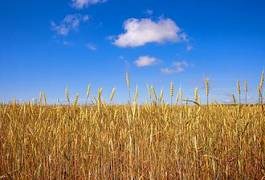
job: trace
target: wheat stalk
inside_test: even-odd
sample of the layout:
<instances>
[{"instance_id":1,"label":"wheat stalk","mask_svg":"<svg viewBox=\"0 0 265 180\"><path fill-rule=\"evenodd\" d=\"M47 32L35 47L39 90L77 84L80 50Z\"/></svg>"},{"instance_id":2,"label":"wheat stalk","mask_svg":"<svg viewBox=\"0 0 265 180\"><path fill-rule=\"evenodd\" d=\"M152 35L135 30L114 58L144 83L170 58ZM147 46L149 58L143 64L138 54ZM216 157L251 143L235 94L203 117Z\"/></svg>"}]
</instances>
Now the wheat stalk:
<instances>
[{"instance_id":1,"label":"wheat stalk","mask_svg":"<svg viewBox=\"0 0 265 180\"><path fill-rule=\"evenodd\" d=\"M47 105L47 97L45 93L46 92L43 92L44 104L45 105Z\"/></svg>"},{"instance_id":2,"label":"wheat stalk","mask_svg":"<svg viewBox=\"0 0 265 180\"><path fill-rule=\"evenodd\" d=\"M39 97L39 102L41 106L43 103L43 92L41 90Z\"/></svg>"},{"instance_id":3,"label":"wheat stalk","mask_svg":"<svg viewBox=\"0 0 265 180\"><path fill-rule=\"evenodd\" d=\"M77 106L78 104L79 98L79 94L77 93L74 100L74 106Z\"/></svg>"},{"instance_id":4,"label":"wheat stalk","mask_svg":"<svg viewBox=\"0 0 265 180\"><path fill-rule=\"evenodd\" d=\"M68 103L69 105L70 103L70 99L69 90L67 86L65 89L65 96Z\"/></svg>"},{"instance_id":5,"label":"wheat stalk","mask_svg":"<svg viewBox=\"0 0 265 180\"><path fill-rule=\"evenodd\" d=\"M155 103L158 99L155 89L152 85L151 87L151 90L154 97L154 98Z\"/></svg>"},{"instance_id":6,"label":"wheat stalk","mask_svg":"<svg viewBox=\"0 0 265 180\"><path fill-rule=\"evenodd\" d=\"M170 95L171 107L172 105L172 99L174 95L174 86L172 80L170 83Z\"/></svg>"},{"instance_id":7,"label":"wheat stalk","mask_svg":"<svg viewBox=\"0 0 265 180\"><path fill-rule=\"evenodd\" d=\"M97 104L98 108L98 112L102 112L99 110L101 110L102 98L101 100L102 96L102 93L103 89L101 88L99 88L98 91Z\"/></svg>"},{"instance_id":8,"label":"wheat stalk","mask_svg":"<svg viewBox=\"0 0 265 180\"><path fill-rule=\"evenodd\" d=\"M264 70L261 75L259 86L261 90L263 90L264 80Z\"/></svg>"},{"instance_id":9,"label":"wheat stalk","mask_svg":"<svg viewBox=\"0 0 265 180\"><path fill-rule=\"evenodd\" d=\"M236 101L235 95L233 93L232 95L232 99L234 104L237 104Z\"/></svg>"},{"instance_id":10,"label":"wheat stalk","mask_svg":"<svg viewBox=\"0 0 265 180\"><path fill-rule=\"evenodd\" d=\"M153 101L152 100L152 94L150 88L150 87L147 83L146 85L147 91L148 92L149 102Z\"/></svg>"},{"instance_id":11,"label":"wheat stalk","mask_svg":"<svg viewBox=\"0 0 265 180\"><path fill-rule=\"evenodd\" d=\"M245 102L247 105L248 101L248 83L246 79L244 82L244 84L245 98Z\"/></svg>"},{"instance_id":12,"label":"wheat stalk","mask_svg":"<svg viewBox=\"0 0 265 180\"><path fill-rule=\"evenodd\" d=\"M136 103L138 102L139 93L138 90L138 86L136 84L134 96L134 101L133 99L134 103Z\"/></svg>"},{"instance_id":13,"label":"wheat stalk","mask_svg":"<svg viewBox=\"0 0 265 180\"><path fill-rule=\"evenodd\" d=\"M159 98L159 102L162 103L164 98L164 90L162 89L161 88Z\"/></svg>"},{"instance_id":14,"label":"wheat stalk","mask_svg":"<svg viewBox=\"0 0 265 180\"><path fill-rule=\"evenodd\" d=\"M239 104L241 104L241 88L240 81L237 81L237 88L238 96Z\"/></svg>"},{"instance_id":15,"label":"wheat stalk","mask_svg":"<svg viewBox=\"0 0 265 180\"><path fill-rule=\"evenodd\" d=\"M129 101L131 104L131 98L130 87L130 83L129 74L127 71L125 75L126 84L128 91Z\"/></svg>"},{"instance_id":16,"label":"wheat stalk","mask_svg":"<svg viewBox=\"0 0 265 180\"><path fill-rule=\"evenodd\" d=\"M183 93L182 88L179 88L178 95L177 93L176 100L177 105L178 103L179 101L181 105L182 104L183 98Z\"/></svg>"},{"instance_id":17,"label":"wheat stalk","mask_svg":"<svg viewBox=\"0 0 265 180\"><path fill-rule=\"evenodd\" d=\"M91 93L91 87L90 83L87 87L86 92L86 100L87 102L89 98Z\"/></svg>"},{"instance_id":18,"label":"wheat stalk","mask_svg":"<svg viewBox=\"0 0 265 180\"><path fill-rule=\"evenodd\" d=\"M209 103L209 80L207 79L205 79L205 92L207 100L206 99L207 102L207 106Z\"/></svg>"},{"instance_id":19,"label":"wheat stalk","mask_svg":"<svg viewBox=\"0 0 265 180\"><path fill-rule=\"evenodd\" d=\"M109 98L110 102L112 102L116 92L116 88L112 88L112 90Z\"/></svg>"},{"instance_id":20,"label":"wheat stalk","mask_svg":"<svg viewBox=\"0 0 265 180\"><path fill-rule=\"evenodd\" d=\"M263 104L263 93L264 79L264 71L262 71L262 72L259 85L258 88L259 100L260 104Z\"/></svg>"},{"instance_id":21,"label":"wheat stalk","mask_svg":"<svg viewBox=\"0 0 265 180\"><path fill-rule=\"evenodd\" d=\"M260 86L257 86L257 89L259 97L259 103L262 104L263 95L262 94L262 90Z\"/></svg>"},{"instance_id":22,"label":"wheat stalk","mask_svg":"<svg viewBox=\"0 0 265 180\"><path fill-rule=\"evenodd\" d=\"M194 91L194 98L195 102L197 102L198 104L199 100L198 88L195 88Z\"/></svg>"}]
</instances>

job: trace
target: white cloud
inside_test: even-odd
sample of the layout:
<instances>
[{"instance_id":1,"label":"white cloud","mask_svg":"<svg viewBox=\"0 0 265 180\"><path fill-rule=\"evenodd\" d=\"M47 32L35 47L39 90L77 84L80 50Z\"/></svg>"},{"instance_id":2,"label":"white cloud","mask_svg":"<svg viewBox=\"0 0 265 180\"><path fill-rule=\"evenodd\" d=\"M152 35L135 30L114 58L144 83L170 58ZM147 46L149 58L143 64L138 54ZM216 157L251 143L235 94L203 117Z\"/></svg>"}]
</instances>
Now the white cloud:
<instances>
[{"instance_id":1,"label":"white cloud","mask_svg":"<svg viewBox=\"0 0 265 180\"><path fill-rule=\"evenodd\" d=\"M178 42L184 40L186 40L187 35L181 31L181 30L176 24L173 20L161 18L156 22L148 18L138 19L133 18L126 20L124 23L124 27L125 33L121 34L115 39L114 44L121 47L133 47L142 46L148 43L153 43L151 42L160 43L169 41L174 42Z\"/></svg>"},{"instance_id":2,"label":"white cloud","mask_svg":"<svg viewBox=\"0 0 265 180\"><path fill-rule=\"evenodd\" d=\"M179 73L184 72L190 65L185 61L181 61L177 62L174 62L172 66L167 68L162 68L161 71L162 72L166 74Z\"/></svg>"},{"instance_id":3,"label":"white cloud","mask_svg":"<svg viewBox=\"0 0 265 180\"><path fill-rule=\"evenodd\" d=\"M88 43L87 42L86 46L89 50L94 51L98 50L97 49L97 48L94 44Z\"/></svg>"},{"instance_id":4,"label":"white cloud","mask_svg":"<svg viewBox=\"0 0 265 180\"><path fill-rule=\"evenodd\" d=\"M89 21L90 17L88 15L84 15L83 18L84 23L85 22Z\"/></svg>"},{"instance_id":5,"label":"white cloud","mask_svg":"<svg viewBox=\"0 0 265 180\"><path fill-rule=\"evenodd\" d=\"M144 13L149 16L153 15L154 11L153 13L153 10L149 9L146 9Z\"/></svg>"},{"instance_id":6,"label":"white cloud","mask_svg":"<svg viewBox=\"0 0 265 180\"><path fill-rule=\"evenodd\" d=\"M192 51L193 50L193 46L188 44L186 47L187 52L188 51Z\"/></svg>"},{"instance_id":7,"label":"white cloud","mask_svg":"<svg viewBox=\"0 0 265 180\"><path fill-rule=\"evenodd\" d=\"M69 46L73 44L68 41L62 41L62 44L66 46Z\"/></svg>"},{"instance_id":8,"label":"white cloud","mask_svg":"<svg viewBox=\"0 0 265 180\"><path fill-rule=\"evenodd\" d=\"M107 1L108 0L72 0L72 6L77 9L81 9L89 6L90 5L101 3L103 3Z\"/></svg>"},{"instance_id":9,"label":"white cloud","mask_svg":"<svg viewBox=\"0 0 265 180\"><path fill-rule=\"evenodd\" d=\"M87 22L89 20L89 16L87 15L73 14L69 14L71 15L66 15L63 20L59 23L58 24L53 21L51 22L51 26L52 30L56 32L57 35L67 36L71 31L76 30L79 28L81 22Z\"/></svg>"},{"instance_id":10,"label":"white cloud","mask_svg":"<svg viewBox=\"0 0 265 180\"><path fill-rule=\"evenodd\" d=\"M154 57L148 56L141 56L139 57L138 57L137 61L136 59L134 63L135 63L137 67L142 67L154 65L156 63L157 63L158 60Z\"/></svg>"}]
</instances>

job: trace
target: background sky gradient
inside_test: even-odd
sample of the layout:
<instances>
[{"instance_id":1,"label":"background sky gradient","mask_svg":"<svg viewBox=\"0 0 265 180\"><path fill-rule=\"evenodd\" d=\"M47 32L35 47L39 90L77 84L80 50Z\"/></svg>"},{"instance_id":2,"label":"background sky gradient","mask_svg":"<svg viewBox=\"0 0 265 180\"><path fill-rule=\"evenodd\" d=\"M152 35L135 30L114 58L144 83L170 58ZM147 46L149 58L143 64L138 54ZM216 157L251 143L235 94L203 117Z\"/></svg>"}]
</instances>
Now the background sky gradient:
<instances>
[{"instance_id":1,"label":"background sky gradient","mask_svg":"<svg viewBox=\"0 0 265 180\"><path fill-rule=\"evenodd\" d=\"M29 0L1 0L0 5L0 101L9 101L15 98L19 100L26 101L38 96L40 91L45 91L51 104L56 102L58 97L63 103L64 99L64 90L67 85L72 96L79 92L81 100L84 100L87 85L91 83L93 96L98 88L102 86L104 96L108 97L113 86L117 88L116 102L122 103L128 100L125 81L125 72L129 71L133 90L138 83L141 102L147 95L146 84L153 84L158 91L163 87L167 95L171 79L174 83L176 92L180 86L184 91L185 97L193 97L193 88L198 87L203 97L203 79L210 78L211 96L211 101L227 102L231 101L231 94L235 93L237 80L249 82L250 90L249 101L255 101L257 97L256 87L261 73L265 68L265 0L205 0L201 1L195 0L143 0L139 1L133 0L47 0L43 1Z\"/></svg>"}]
</instances>

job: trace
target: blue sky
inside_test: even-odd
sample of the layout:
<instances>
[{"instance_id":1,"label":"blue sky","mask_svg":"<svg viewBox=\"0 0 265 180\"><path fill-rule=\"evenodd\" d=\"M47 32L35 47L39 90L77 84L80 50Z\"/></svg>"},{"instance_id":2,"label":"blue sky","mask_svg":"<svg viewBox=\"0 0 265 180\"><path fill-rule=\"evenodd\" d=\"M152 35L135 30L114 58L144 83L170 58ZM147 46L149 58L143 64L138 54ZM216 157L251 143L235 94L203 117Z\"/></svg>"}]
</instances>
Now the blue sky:
<instances>
[{"instance_id":1,"label":"blue sky","mask_svg":"<svg viewBox=\"0 0 265 180\"><path fill-rule=\"evenodd\" d=\"M254 100L257 96L256 88L261 72L265 67L265 2L261 0L224 0L220 1L206 0L202 1L192 0L159 0L155 1L151 0L55 0L38 1L32 0L23 1L19 0L2 0L0 4L0 101L8 101L14 98L25 101L38 96L40 91L45 91L48 97L49 102L56 102L57 97L64 102L64 90L67 85L72 96L78 92L83 100L87 84L92 84L92 91L94 95L99 87L103 87L103 93L107 98L112 88L116 86L118 95L115 99L116 102L125 102L128 98L124 79L126 70L130 73L132 88L138 83L142 102L146 94L146 84L153 84L157 90L164 88L166 95L171 79L174 83L176 91L180 87L184 88L185 96L192 97L194 87L198 87L203 97L203 80L209 77L211 88L211 101L217 100L221 102L231 100L230 95L235 92L236 80L249 81L250 91L250 99Z\"/></svg>"}]
</instances>

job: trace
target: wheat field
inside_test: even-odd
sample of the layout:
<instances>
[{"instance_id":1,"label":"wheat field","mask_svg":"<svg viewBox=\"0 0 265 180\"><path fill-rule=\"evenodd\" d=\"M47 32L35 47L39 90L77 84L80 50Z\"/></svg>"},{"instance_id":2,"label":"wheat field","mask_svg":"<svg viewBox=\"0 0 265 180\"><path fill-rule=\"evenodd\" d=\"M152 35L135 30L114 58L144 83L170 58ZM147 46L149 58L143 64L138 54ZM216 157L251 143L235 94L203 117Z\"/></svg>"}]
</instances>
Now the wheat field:
<instances>
[{"instance_id":1,"label":"wheat field","mask_svg":"<svg viewBox=\"0 0 265 180\"><path fill-rule=\"evenodd\" d=\"M67 88L65 93L68 104L50 105L46 103L46 96L42 92L39 103L19 103L15 102L0 105L0 179L264 179L265 175L265 114L262 95L263 89L264 75L262 75L258 88L259 98L259 104L242 104L241 99L243 89L247 91L247 86L242 88L237 82L238 97L233 95L234 103L229 105L211 103L207 100L206 104L201 104L197 88L194 92L194 98L189 101L193 104L187 104L188 100L182 100L187 103L175 103L174 88L173 83L170 84L170 103L166 103L163 99L163 90L158 96L153 87L149 88L152 102L141 104L137 103L138 95L137 87L131 98L129 78L126 74L126 79L130 100L128 104L120 105L113 103L106 103L102 98L102 89L98 89L98 97L94 98L94 105L83 105L78 103L78 96L71 102ZM210 95L209 82L205 80L205 97ZM110 96L111 102L115 94L114 88ZM179 92L175 99L181 100L181 91ZM90 96L90 85L87 91L87 96Z\"/></svg>"}]
</instances>

